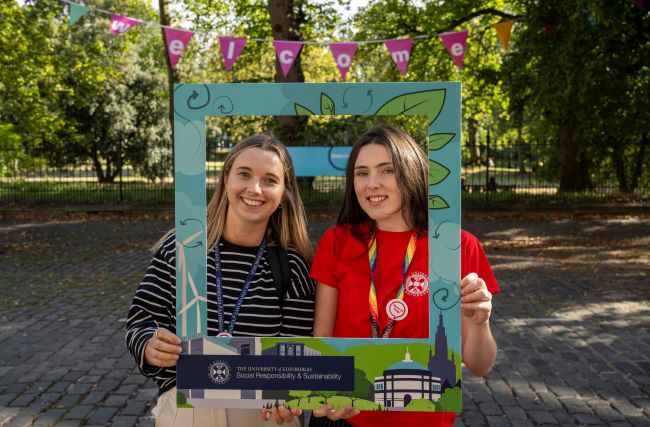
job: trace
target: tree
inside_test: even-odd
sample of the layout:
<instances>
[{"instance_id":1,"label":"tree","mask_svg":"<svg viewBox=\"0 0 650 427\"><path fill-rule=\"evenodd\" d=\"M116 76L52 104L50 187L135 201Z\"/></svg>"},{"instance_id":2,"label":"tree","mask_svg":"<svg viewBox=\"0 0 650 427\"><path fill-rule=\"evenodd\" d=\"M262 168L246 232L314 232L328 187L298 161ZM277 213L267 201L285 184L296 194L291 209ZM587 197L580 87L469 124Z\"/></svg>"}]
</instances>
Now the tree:
<instances>
[{"instance_id":1,"label":"tree","mask_svg":"<svg viewBox=\"0 0 650 427\"><path fill-rule=\"evenodd\" d=\"M300 402L302 398L308 398L308 403L309 401L309 396L310 396L312 392L307 390L289 390L289 396L296 398L298 401L297 406L299 407L300 406Z\"/></svg>"},{"instance_id":2,"label":"tree","mask_svg":"<svg viewBox=\"0 0 650 427\"><path fill-rule=\"evenodd\" d=\"M465 140L470 152L468 163L478 163L480 155L479 142L481 132L495 127L498 120L503 120L508 101L501 89L500 69L502 50L497 48L497 39L489 25L504 19L514 19L520 17L518 13L509 11L503 1L485 0L480 1L424 2L409 0L372 1L355 16L355 27L359 29L356 38L360 40L429 36L414 41L407 76L401 76L381 44L359 51L357 63L364 63L364 67L356 72L359 80L400 81L462 80L463 116L467 136ZM437 35L449 31L455 31L470 28L470 37L463 70L459 72Z\"/></svg>"},{"instance_id":3,"label":"tree","mask_svg":"<svg viewBox=\"0 0 650 427\"><path fill-rule=\"evenodd\" d=\"M436 408L440 408L438 410L442 412L453 412L457 411L460 407L461 397L461 390L458 386L453 388L449 388L444 391L440 397L436 402Z\"/></svg>"},{"instance_id":4,"label":"tree","mask_svg":"<svg viewBox=\"0 0 650 427\"><path fill-rule=\"evenodd\" d=\"M364 371L358 368L355 368L354 373L354 390L340 393L338 394L342 396L346 396L350 398L352 407L354 407L354 403L357 399L361 398L373 401L372 400L373 386L371 382L367 379L366 374Z\"/></svg>"},{"instance_id":5,"label":"tree","mask_svg":"<svg viewBox=\"0 0 650 427\"><path fill-rule=\"evenodd\" d=\"M541 2L523 0L516 3L526 9L526 20L515 33L513 47L504 64L504 79L511 101L512 111L524 116L536 138L553 141L557 147L554 159L561 191L582 191L591 187L593 178L608 178L608 158L612 159L621 190L629 191L637 166L626 166L637 160L630 161L630 154L635 154L643 160L646 155L647 139L640 123L648 121L648 68L650 64L649 40L650 18L630 2L593 0L574 2L553 1Z\"/></svg>"},{"instance_id":6,"label":"tree","mask_svg":"<svg viewBox=\"0 0 650 427\"><path fill-rule=\"evenodd\" d=\"M38 2L31 5L21 6L15 1L0 2L0 20L3 24L0 28L0 124L19 138L18 142L26 154L38 157L38 150L48 141L55 141L70 135L73 131L58 108L61 88L60 77L67 65L57 54L57 36L61 34L59 24L62 18L62 12L58 3L52 2Z\"/></svg>"},{"instance_id":7,"label":"tree","mask_svg":"<svg viewBox=\"0 0 650 427\"><path fill-rule=\"evenodd\" d=\"M151 31L130 31L117 37L108 33L108 20L89 18L85 25L76 26L70 29L70 38L60 51L60 55L74 66L62 78L66 88L66 102L61 106L66 116L76 129L76 135L61 146L49 145L45 148L54 154L59 163L90 159L100 183L111 182L120 174L125 164L130 163L150 179L167 175L171 163L169 125L166 120L165 87L160 52L152 49L152 44L159 41ZM136 1L132 14L136 16L153 13Z\"/></svg>"}]
</instances>

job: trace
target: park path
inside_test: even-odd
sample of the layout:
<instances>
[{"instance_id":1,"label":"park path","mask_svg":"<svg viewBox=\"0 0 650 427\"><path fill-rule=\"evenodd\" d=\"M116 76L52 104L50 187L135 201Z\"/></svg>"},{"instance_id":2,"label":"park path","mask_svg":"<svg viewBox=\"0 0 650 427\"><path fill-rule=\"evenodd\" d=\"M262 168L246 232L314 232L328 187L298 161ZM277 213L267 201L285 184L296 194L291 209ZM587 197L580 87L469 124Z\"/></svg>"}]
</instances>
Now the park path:
<instances>
[{"instance_id":1,"label":"park path","mask_svg":"<svg viewBox=\"0 0 650 427\"><path fill-rule=\"evenodd\" d=\"M500 348L495 369L484 379L474 379L464 371L463 410L457 426L599 425L604 426L650 426L650 217L645 215L611 216L547 213L527 214L473 214L462 223L483 241L503 291L494 297L493 330ZM147 249L172 225L172 217L132 216L13 216L0 219L0 426L153 425L149 412L158 392L152 382L140 375L123 344L125 320L131 297L151 256ZM314 216L310 222L310 236L319 236L332 220L325 216Z\"/></svg>"}]
</instances>

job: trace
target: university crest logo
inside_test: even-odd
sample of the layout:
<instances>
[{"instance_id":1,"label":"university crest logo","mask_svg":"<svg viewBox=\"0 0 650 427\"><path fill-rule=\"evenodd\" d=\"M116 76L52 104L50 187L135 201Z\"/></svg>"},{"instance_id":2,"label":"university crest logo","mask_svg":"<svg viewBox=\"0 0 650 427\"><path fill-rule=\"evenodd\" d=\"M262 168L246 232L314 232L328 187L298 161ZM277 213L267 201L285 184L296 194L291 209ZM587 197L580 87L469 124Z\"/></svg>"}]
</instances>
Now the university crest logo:
<instances>
[{"instance_id":1,"label":"university crest logo","mask_svg":"<svg viewBox=\"0 0 650 427\"><path fill-rule=\"evenodd\" d=\"M212 382L219 384L223 384L229 380L230 376L230 367L226 362L222 361L214 361L209 367L209 376Z\"/></svg>"},{"instance_id":2,"label":"university crest logo","mask_svg":"<svg viewBox=\"0 0 650 427\"><path fill-rule=\"evenodd\" d=\"M415 297L423 296L428 294L429 290L429 281L428 277L425 273L419 272L412 272L407 278L405 282L405 292L409 295Z\"/></svg>"}]
</instances>

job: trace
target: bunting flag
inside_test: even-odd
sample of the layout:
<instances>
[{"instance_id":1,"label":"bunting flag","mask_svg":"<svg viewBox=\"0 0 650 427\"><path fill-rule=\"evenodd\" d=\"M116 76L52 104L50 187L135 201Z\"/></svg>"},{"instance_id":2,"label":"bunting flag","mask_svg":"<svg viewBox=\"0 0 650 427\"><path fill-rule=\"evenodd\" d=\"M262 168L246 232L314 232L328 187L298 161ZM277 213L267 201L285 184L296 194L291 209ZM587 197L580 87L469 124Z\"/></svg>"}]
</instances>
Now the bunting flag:
<instances>
[{"instance_id":1,"label":"bunting flag","mask_svg":"<svg viewBox=\"0 0 650 427\"><path fill-rule=\"evenodd\" d=\"M395 39L391 40L385 40L384 43L391 56L402 75L406 74L407 69L410 58L410 52L412 47L413 41L412 39Z\"/></svg>"},{"instance_id":2,"label":"bunting flag","mask_svg":"<svg viewBox=\"0 0 650 427\"><path fill-rule=\"evenodd\" d=\"M304 44L328 45L336 64L342 79L346 79L359 44L364 43L384 43L391 57L402 75L406 75L414 39L427 39L435 35L420 35L412 38L350 42L289 41L275 40L273 42L282 73L286 77L297 59ZM143 23L149 26L161 26L157 23L142 21L105 10L74 3L70 0L58 0L69 5L69 25L73 25L90 11L110 15L110 33L117 35L124 33L135 26ZM177 64L194 34L192 31L163 27L165 41L171 67L175 69ZM225 69L229 71L242 52L248 41L267 42L267 39L253 38L240 38L218 35L220 48L224 61ZM469 31L463 31L438 34L457 67L462 70ZM508 49L512 28L515 20L493 24L503 48ZM544 30L551 36L555 31L554 16L550 15L544 21ZM632 0L640 10L645 10L645 0ZM32 0L22 0L28 5Z\"/></svg>"},{"instance_id":3,"label":"bunting flag","mask_svg":"<svg viewBox=\"0 0 650 427\"><path fill-rule=\"evenodd\" d=\"M273 43L276 50L276 54L282 70L284 76L287 76L294 63L297 58L303 44L302 42L273 40Z\"/></svg>"},{"instance_id":4,"label":"bunting flag","mask_svg":"<svg viewBox=\"0 0 650 427\"><path fill-rule=\"evenodd\" d=\"M645 11L645 0L635 0L635 5L636 3L637 8L639 8L642 12Z\"/></svg>"},{"instance_id":5,"label":"bunting flag","mask_svg":"<svg viewBox=\"0 0 650 427\"><path fill-rule=\"evenodd\" d=\"M171 68L175 69L178 62L182 54L194 33L189 31L176 29L167 27L164 27L164 33L168 56L170 61Z\"/></svg>"},{"instance_id":6,"label":"bunting flag","mask_svg":"<svg viewBox=\"0 0 650 427\"><path fill-rule=\"evenodd\" d=\"M226 70L230 70L233 64L236 60L244 48L246 44L247 40L246 38L238 38L223 36L219 36L220 49L224 59L224 63Z\"/></svg>"},{"instance_id":7,"label":"bunting flag","mask_svg":"<svg viewBox=\"0 0 650 427\"><path fill-rule=\"evenodd\" d=\"M444 33L439 35L443 43L450 54L456 65L462 71L468 33L467 29L466 31Z\"/></svg>"},{"instance_id":8,"label":"bunting flag","mask_svg":"<svg viewBox=\"0 0 650 427\"><path fill-rule=\"evenodd\" d=\"M138 25L141 21L129 17L113 14L111 15L110 30L111 34L119 35L127 31L131 28Z\"/></svg>"},{"instance_id":9,"label":"bunting flag","mask_svg":"<svg viewBox=\"0 0 650 427\"><path fill-rule=\"evenodd\" d=\"M82 17L89 12L89 8L85 6L79 4L71 3L69 13L69 25L73 25Z\"/></svg>"},{"instance_id":10,"label":"bunting flag","mask_svg":"<svg viewBox=\"0 0 650 427\"><path fill-rule=\"evenodd\" d=\"M512 28L514 21L503 21L505 22L500 22L492 25L495 29L500 40L504 48L507 50L508 48Z\"/></svg>"},{"instance_id":11,"label":"bunting flag","mask_svg":"<svg viewBox=\"0 0 650 427\"><path fill-rule=\"evenodd\" d=\"M329 45L330 49L340 73L343 80L345 80L350 67L352 61L355 55L358 45L357 43L330 43Z\"/></svg>"}]
</instances>

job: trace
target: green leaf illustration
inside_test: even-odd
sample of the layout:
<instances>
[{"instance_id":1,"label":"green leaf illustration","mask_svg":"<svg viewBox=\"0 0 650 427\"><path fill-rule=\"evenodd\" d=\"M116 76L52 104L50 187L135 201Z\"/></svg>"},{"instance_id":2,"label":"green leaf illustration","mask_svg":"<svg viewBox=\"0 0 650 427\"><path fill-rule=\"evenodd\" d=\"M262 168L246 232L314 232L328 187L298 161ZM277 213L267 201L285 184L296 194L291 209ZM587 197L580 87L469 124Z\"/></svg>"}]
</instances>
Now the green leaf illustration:
<instances>
[{"instance_id":1,"label":"green leaf illustration","mask_svg":"<svg viewBox=\"0 0 650 427\"><path fill-rule=\"evenodd\" d=\"M443 107L446 93L446 89L438 89L429 91L415 92L401 95L390 100L377 110L376 115L398 115L402 114L409 115L422 115L426 116L430 119L430 123L436 119Z\"/></svg>"},{"instance_id":2,"label":"green leaf illustration","mask_svg":"<svg viewBox=\"0 0 650 427\"><path fill-rule=\"evenodd\" d=\"M433 160L429 160L429 185L434 185L439 183L443 181L449 174L450 170L443 165Z\"/></svg>"},{"instance_id":3,"label":"green leaf illustration","mask_svg":"<svg viewBox=\"0 0 650 427\"><path fill-rule=\"evenodd\" d=\"M334 115L335 113L335 104L333 100L327 95L326 94L321 92L321 114L330 115Z\"/></svg>"},{"instance_id":4,"label":"green leaf illustration","mask_svg":"<svg viewBox=\"0 0 650 427\"><path fill-rule=\"evenodd\" d=\"M440 133L438 134L433 134L429 135L428 146L428 150L439 150L445 146L455 137L455 133Z\"/></svg>"},{"instance_id":5,"label":"green leaf illustration","mask_svg":"<svg viewBox=\"0 0 650 427\"><path fill-rule=\"evenodd\" d=\"M449 207L447 203L442 197L433 195L435 196L429 196L429 209L445 209Z\"/></svg>"},{"instance_id":6,"label":"green leaf illustration","mask_svg":"<svg viewBox=\"0 0 650 427\"><path fill-rule=\"evenodd\" d=\"M295 111L297 116L303 116L314 115L314 113L305 107L299 104L295 103L294 105Z\"/></svg>"}]
</instances>

